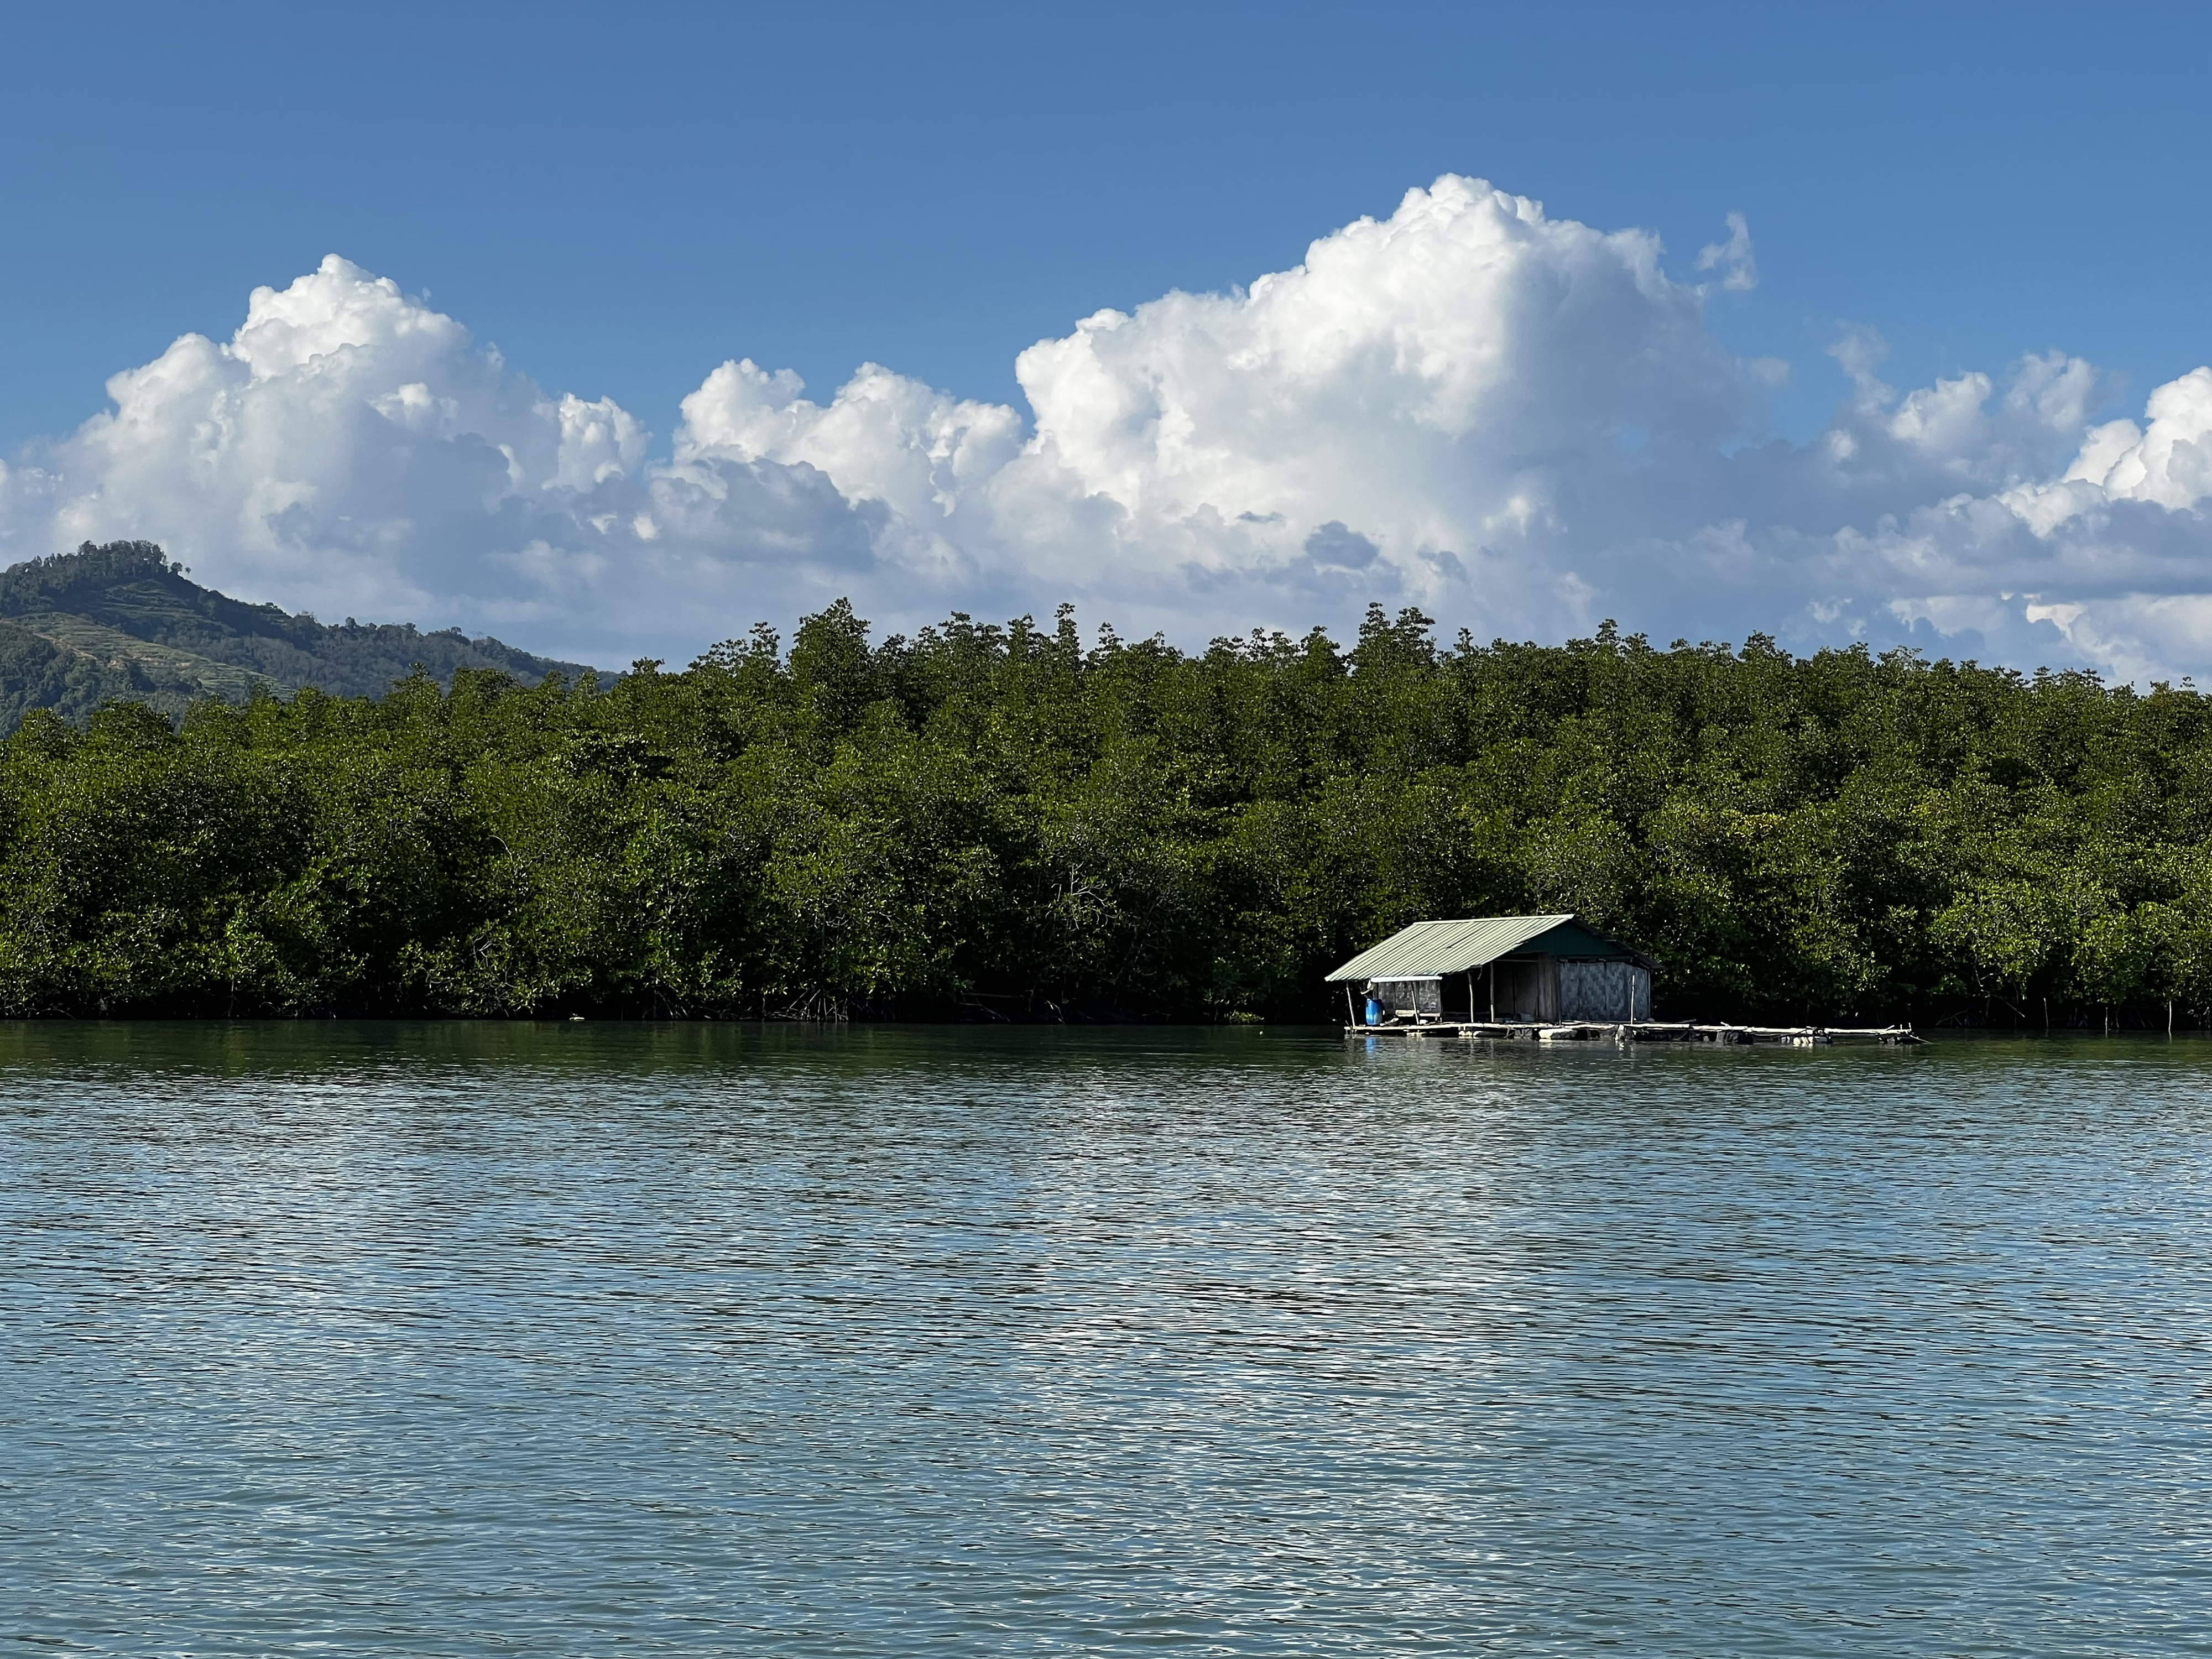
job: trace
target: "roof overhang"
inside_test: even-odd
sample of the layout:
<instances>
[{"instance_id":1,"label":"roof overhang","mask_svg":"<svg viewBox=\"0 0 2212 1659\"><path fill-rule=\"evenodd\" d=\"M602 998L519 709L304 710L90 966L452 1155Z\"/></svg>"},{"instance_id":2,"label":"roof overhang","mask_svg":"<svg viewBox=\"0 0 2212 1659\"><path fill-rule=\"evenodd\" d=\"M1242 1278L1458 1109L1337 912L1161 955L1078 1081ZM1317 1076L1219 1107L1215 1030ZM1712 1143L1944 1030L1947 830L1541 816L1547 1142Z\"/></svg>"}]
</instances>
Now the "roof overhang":
<instances>
[{"instance_id":1,"label":"roof overhang","mask_svg":"<svg viewBox=\"0 0 2212 1659\"><path fill-rule=\"evenodd\" d=\"M1472 970L1503 957L1576 920L1572 913L1419 921L1343 963L1327 976L1327 982L1441 977ZM1647 956L1610 940L1602 941L1622 957L1649 969L1656 965ZM1577 931L1597 940L1603 938L1583 924ZM1571 951L1559 953L1571 957L1583 953Z\"/></svg>"}]
</instances>

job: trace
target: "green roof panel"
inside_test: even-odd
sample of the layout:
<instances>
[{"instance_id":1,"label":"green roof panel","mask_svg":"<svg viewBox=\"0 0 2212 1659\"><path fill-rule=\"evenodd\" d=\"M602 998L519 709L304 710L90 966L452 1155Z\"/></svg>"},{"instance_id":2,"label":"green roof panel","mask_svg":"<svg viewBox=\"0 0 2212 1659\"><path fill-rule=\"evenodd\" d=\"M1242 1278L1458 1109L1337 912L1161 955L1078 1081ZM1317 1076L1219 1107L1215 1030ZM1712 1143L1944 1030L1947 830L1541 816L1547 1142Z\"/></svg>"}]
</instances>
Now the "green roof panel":
<instances>
[{"instance_id":1,"label":"green roof panel","mask_svg":"<svg viewBox=\"0 0 2212 1659\"><path fill-rule=\"evenodd\" d=\"M1328 982L1430 977L1464 972L1492 962L1558 929L1568 930L1555 954L1618 956L1649 963L1648 958L1575 923L1572 913L1417 921L1341 965L1328 975Z\"/></svg>"}]
</instances>

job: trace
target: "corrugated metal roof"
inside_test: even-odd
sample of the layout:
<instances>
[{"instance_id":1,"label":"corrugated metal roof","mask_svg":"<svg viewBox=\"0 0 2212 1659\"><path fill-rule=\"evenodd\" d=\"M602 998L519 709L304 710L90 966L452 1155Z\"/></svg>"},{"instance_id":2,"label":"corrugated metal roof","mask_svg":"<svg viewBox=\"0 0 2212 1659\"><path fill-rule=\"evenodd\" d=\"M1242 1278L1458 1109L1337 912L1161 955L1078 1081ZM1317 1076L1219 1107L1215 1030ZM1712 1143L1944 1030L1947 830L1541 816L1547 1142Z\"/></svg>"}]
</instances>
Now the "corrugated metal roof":
<instances>
[{"instance_id":1,"label":"corrugated metal roof","mask_svg":"<svg viewBox=\"0 0 2212 1659\"><path fill-rule=\"evenodd\" d=\"M1348 961L1328 976L1328 982L1401 977L1418 978L1462 972L1486 963L1573 919L1572 913L1556 915L1418 921Z\"/></svg>"}]
</instances>

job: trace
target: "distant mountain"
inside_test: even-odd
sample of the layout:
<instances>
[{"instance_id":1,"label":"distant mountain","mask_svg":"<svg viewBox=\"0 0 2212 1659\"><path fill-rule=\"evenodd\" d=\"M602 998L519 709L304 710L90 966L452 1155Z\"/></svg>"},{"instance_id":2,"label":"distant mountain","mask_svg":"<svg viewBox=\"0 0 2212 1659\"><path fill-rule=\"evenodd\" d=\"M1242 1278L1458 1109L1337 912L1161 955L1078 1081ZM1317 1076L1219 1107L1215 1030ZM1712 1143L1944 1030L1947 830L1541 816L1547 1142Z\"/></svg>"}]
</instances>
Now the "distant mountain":
<instances>
[{"instance_id":1,"label":"distant mountain","mask_svg":"<svg viewBox=\"0 0 2212 1659\"><path fill-rule=\"evenodd\" d=\"M488 637L471 639L457 629L424 634L411 624L331 625L267 605L250 605L198 585L151 542L118 542L21 563L0 572L0 734L15 730L29 709L45 708L78 720L110 698L130 697L173 714L197 698L245 701L258 684L282 696L311 686L340 696L378 695L418 665L444 684L460 668L496 669L531 684L556 672L570 678L597 673L586 665L540 658Z\"/></svg>"}]
</instances>

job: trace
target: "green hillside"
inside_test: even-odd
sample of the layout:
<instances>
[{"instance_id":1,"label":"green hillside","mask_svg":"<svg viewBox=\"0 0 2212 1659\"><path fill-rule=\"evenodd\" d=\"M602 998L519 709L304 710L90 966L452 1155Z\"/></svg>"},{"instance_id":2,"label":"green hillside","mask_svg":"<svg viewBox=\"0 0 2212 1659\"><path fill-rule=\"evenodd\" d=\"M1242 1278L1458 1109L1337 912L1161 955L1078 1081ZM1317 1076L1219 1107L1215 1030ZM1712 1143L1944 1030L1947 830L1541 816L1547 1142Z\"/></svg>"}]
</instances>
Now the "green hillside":
<instances>
[{"instance_id":1,"label":"green hillside","mask_svg":"<svg viewBox=\"0 0 2212 1659\"><path fill-rule=\"evenodd\" d=\"M571 678L596 671L516 650L491 637L471 639L456 629L425 634L411 624L331 625L267 605L250 605L198 585L151 542L116 542L0 570L0 733L13 731L30 710L42 708L78 721L110 698L134 698L175 717L198 697L244 702L258 685L282 696L310 686L340 696L374 696L419 665L444 684L460 669L491 669L533 684L556 672Z\"/></svg>"}]
</instances>

